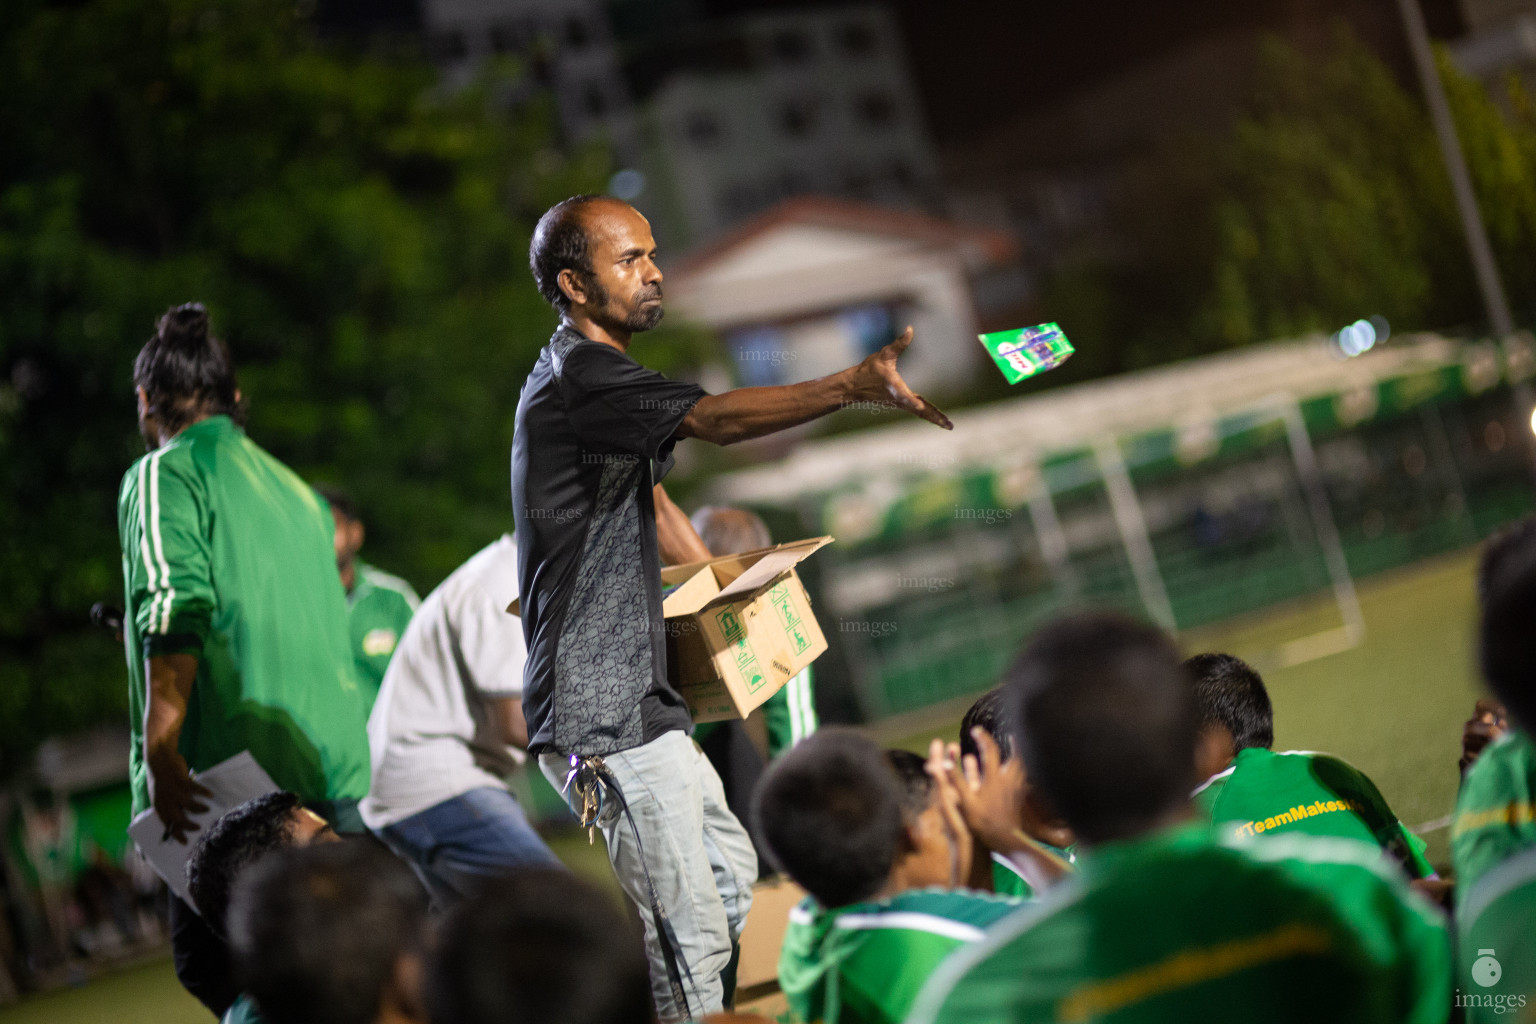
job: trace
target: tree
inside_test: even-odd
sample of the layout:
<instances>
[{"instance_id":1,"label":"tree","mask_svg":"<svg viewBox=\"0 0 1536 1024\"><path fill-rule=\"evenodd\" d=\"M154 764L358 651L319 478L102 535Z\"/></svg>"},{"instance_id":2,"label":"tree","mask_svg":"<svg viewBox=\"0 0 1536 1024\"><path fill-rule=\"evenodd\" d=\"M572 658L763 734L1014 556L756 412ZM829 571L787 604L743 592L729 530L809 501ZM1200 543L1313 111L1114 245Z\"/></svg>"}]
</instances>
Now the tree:
<instances>
[{"instance_id":1,"label":"tree","mask_svg":"<svg viewBox=\"0 0 1536 1024\"><path fill-rule=\"evenodd\" d=\"M1274 39L1263 46L1255 93L1232 131L1220 139L1174 139L1126 182L1115 223L1123 244L1097 259L1060 271L1046 289L1054 318L1088 325L1082 350L1101 346L1116 357L1106 371L1269 339L1331 330L1361 317L1379 313L1403 329L1455 329L1480 323L1482 312L1447 179L1427 117L1415 93L1394 79L1384 64L1341 28L1326 51L1312 56ZM1441 68L1501 269L1515 305L1531 316L1536 262L1536 125L1530 100L1511 82L1507 116L1480 85L1462 76L1441 56Z\"/></svg>"},{"instance_id":2,"label":"tree","mask_svg":"<svg viewBox=\"0 0 1536 1024\"><path fill-rule=\"evenodd\" d=\"M532 220L551 202L604 181L608 157L598 148L563 157L555 151L544 108L509 110L491 100L516 69L497 67L474 89L449 95L435 89L434 72L405 48L355 52L316 36L304 16L281 0L98 0L69 4L13 0L0 13L0 401L0 763L13 770L40 735L119 718L126 710L120 647L85 624L91 602L122 600L115 505L119 477L143 449L135 430L130 368L157 315L173 303L202 299L233 350L250 408L250 434L310 480L339 482L354 490L370 520L369 556L426 588L511 524L507 469L513 414L523 378L555 322L532 286L525 257Z\"/></svg>"}]
</instances>

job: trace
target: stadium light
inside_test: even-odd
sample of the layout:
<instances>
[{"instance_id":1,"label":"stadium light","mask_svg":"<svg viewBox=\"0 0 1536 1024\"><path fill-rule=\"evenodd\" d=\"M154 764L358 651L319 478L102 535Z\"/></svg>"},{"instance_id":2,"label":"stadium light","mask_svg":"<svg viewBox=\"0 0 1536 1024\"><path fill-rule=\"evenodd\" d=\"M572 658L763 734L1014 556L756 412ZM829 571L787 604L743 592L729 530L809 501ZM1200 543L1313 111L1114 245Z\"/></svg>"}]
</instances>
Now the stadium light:
<instances>
[{"instance_id":1,"label":"stadium light","mask_svg":"<svg viewBox=\"0 0 1536 1024\"><path fill-rule=\"evenodd\" d=\"M1536 434L1536 409L1533 409L1531 416L1531 427L1533 434Z\"/></svg>"},{"instance_id":2,"label":"stadium light","mask_svg":"<svg viewBox=\"0 0 1536 1024\"><path fill-rule=\"evenodd\" d=\"M1347 358L1359 356L1372 349L1376 344L1386 341L1390 336L1390 325L1384 317L1376 315L1366 319L1360 319L1334 333L1330 338L1330 342L1337 354Z\"/></svg>"}]
</instances>

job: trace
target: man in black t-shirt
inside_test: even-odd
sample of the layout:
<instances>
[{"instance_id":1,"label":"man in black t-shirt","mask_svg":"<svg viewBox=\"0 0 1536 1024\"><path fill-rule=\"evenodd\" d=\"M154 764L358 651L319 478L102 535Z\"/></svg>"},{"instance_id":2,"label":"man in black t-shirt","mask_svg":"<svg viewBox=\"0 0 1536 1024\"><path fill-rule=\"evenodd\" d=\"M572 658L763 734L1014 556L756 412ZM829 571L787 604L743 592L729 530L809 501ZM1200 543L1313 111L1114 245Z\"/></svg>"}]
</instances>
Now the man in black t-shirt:
<instances>
[{"instance_id":1,"label":"man in black t-shirt","mask_svg":"<svg viewBox=\"0 0 1536 1024\"><path fill-rule=\"evenodd\" d=\"M523 622L528 650L524 697L531 753L538 754L541 769L583 817L580 794L567 777L584 759L599 758L627 802L633 825L606 791L597 817L616 875L644 918L654 997L662 1022L715 1012L731 1000L733 949L750 903L757 862L750 841L725 802L718 776L688 737L691 721L685 703L667 681L659 566L709 558L709 551L661 486L678 439L690 436L721 444L758 437L816 418L851 403L879 403L907 410L947 429L947 417L907 387L896 370L896 358L911 342L911 330L855 367L802 384L712 394L641 367L627 352L632 336L656 326L662 316L662 278L649 225L637 211L616 199L581 195L550 208L536 228L529 259L540 290L562 319L524 386L516 414L511 473ZM677 952L677 968L668 967L668 950Z\"/></svg>"}]
</instances>

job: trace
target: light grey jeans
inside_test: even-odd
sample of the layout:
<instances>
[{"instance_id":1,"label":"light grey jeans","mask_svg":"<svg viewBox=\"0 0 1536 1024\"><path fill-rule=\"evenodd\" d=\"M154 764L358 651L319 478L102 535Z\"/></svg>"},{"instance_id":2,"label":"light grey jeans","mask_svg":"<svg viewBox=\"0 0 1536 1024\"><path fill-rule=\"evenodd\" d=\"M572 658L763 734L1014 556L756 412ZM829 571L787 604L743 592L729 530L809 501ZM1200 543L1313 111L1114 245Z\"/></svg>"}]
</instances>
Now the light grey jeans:
<instances>
[{"instance_id":1,"label":"light grey jeans","mask_svg":"<svg viewBox=\"0 0 1536 1024\"><path fill-rule=\"evenodd\" d=\"M661 1022L684 1020L687 1012L674 1002L652 913L646 868L676 935L686 967L684 984L694 1017L720 1011L727 997L722 980L751 904L753 884L758 874L756 855L748 834L727 806L721 782L713 766L684 731L671 731L644 745L602 757L627 801L640 837L644 863L628 821L614 804L605 803L598 819L611 864L624 891L637 906L644 924L653 996ZM539 757L541 772L562 793L570 766L568 756L546 752Z\"/></svg>"}]
</instances>

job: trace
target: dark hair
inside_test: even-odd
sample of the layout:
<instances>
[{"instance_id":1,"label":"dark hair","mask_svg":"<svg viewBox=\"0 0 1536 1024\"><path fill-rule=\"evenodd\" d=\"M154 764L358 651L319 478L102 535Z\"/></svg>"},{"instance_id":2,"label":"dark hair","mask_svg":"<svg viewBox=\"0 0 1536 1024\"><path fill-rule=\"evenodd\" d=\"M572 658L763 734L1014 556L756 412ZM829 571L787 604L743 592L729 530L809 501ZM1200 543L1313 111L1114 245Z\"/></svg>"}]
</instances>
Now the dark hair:
<instances>
[{"instance_id":1,"label":"dark hair","mask_svg":"<svg viewBox=\"0 0 1536 1024\"><path fill-rule=\"evenodd\" d=\"M712 555L717 557L765 548L772 545L771 534L760 516L746 510L720 506L706 506L696 510L691 519L692 525Z\"/></svg>"},{"instance_id":2,"label":"dark hair","mask_svg":"<svg viewBox=\"0 0 1536 1024\"><path fill-rule=\"evenodd\" d=\"M399 957L417 947L428 904L420 884L405 863L367 839L281 849L254 866L238 883L230 909L229 924L238 982L254 999L263 1020L275 1024L370 1024L376 1017Z\"/></svg>"},{"instance_id":3,"label":"dark hair","mask_svg":"<svg viewBox=\"0 0 1536 1024\"><path fill-rule=\"evenodd\" d=\"M1479 641L1481 667L1489 687L1506 708L1510 718L1526 731L1536 731L1536 627L1536 553L1525 549L1518 558L1511 558L1501 569L1484 599Z\"/></svg>"},{"instance_id":4,"label":"dark hair","mask_svg":"<svg viewBox=\"0 0 1536 1024\"><path fill-rule=\"evenodd\" d=\"M902 789L879 745L854 731L833 727L816 732L772 763L761 781L754 803L756 821L772 861L827 908L834 908L869 898L885 884L893 867L903 835Z\"/></svg>"},{"instance_id":5,"label":"dark hair","mask_svg":"<svg viewBox=\"0 0 1536 1024\"><path fill-rule=\"evenodd\" d=\"M561 201L550 208L542 215L535 229L530 246L530 266L540 295L562 315L569 311L569 299L559 287L558 278L561 270L570 269L587 276L593 272L589 238L580 214L586 207L607 198L596 194L580 194Z\"/></svg>"},{"instance_id":6,"label":"dark hair","mask_svg":"<svg viewBox=\"0 0 1536 1024\"><path fill-rule=\"evenodd\" d=\"M233 361L225 342L211 335L208 311L200 303L189 303L169 309L157 322L155 333L138 353L133 366L134 385L145 390L149 412L165 436L172 435L202 416L226 414L242 422L244 411L239 400Z\"/></svg>"},{"instance_id":7,"label":"dark hair","mask_svg":"<svg viewBox=\"0 0 1536 1024\"><path fill-rule=\"evenodd\" d=\"M1007 708L1028 777L1077 835L1091 844L1138 835L1187 800L1195 779L1196 722L1192 687L1174 645L1161 631L1116 615L1086 614L1059 619L1038 632L1006 674Z\"/></svg>"},{"instance_id":8,"label":"dark hair","mask_svg":"<svg viewBox=\"0 0 1536 1024\"><path fill-rule=\"evenodd\" d=\"M1214 725L1225 727L1232 737L1235 750L1254 748L1269 749L1273 744L1273 708L1266 687L1258 673L1242 660L1228 654L1204 653L1188 658L1183 664L1193 680L1197 721L1202 728Z\"/></svg>"},{"instance_id":9,"label":"dark hair","mask_svg":"<svg viewBox=\"0 0 1536 1024\"><path fill-rule=\"evenodd\" d=\"M300 798L292 792L276 791L250 800L228 811L206 829L196 841L187 863L188 890L194 905L210 929L221 937L226 936L226 916L232 892L241 873L265 856L291 844L293 837L293 812L301 806Z\"/></svg>"},{"instance_id":10,"label":"dark hair","mask_svg":"<svg viewBox=\"0 0 1536 1024\"><path fill-rule=\"evenodd\" d=\"M513 1024L557 1021L561 1024L649 1024L654 1019L647 964L641 940L606 895L567 871L523 868L487 882L473 899L459 903L444 916L423 972L423 995L429 1019L436 1024Z\"/></svg>"},{"instance_id":11,"label":"dark hair","mask_svg":"<svg viewBox=\"0 0 1536 1024\"><path fill-rule=\"evenodd\" d=\"M1001 757L1006 760L1014 755L1012 731L1007 724L1006 701L1003 687L999 686L981 696L967 711L961 723L959 741L962 755L980 756L979 748L972 734L972 728L979 727L984 729L998 746Z\"/></svg>"},{"instance_id":12,"label":"dark hair","mask_svg":"<svg viewBox=\"0 0 1536 1024\"><path fill-rule=\"evenodd\" d=\"M895 775L901 788L901 808L905 819L910 822L926 811L931 801L934 787L934 779L927 773L925 759L916 753L900 749L889 749L884 752L888 763Z\"/></svg>"},{"instance_id":13,"label":"dark hair","mask_svg":"<svg viewBox=\"0 0 1536 1024\"><path fill-rule=\"evenodd\" d=\"M1480 601L1486 603L1491 593L1508 575L1522 571L1536 556L1536 516L1528 516L1502 528L1484 544L1477 573L1477 590Z\"/></svg>"},{"instance_id":14,"label":"dark hair","mask_svg":"<svg viewBox=\"0 0 1536 1024\"><path fill-rule=\"evenodd\" d=\"M333 512L339 514L343 518L352 522L361 522L360 511L357 504L348 492L338 486L329 484L316 484L313 489L324 498Z\"/></svg>"}]
</instances>

